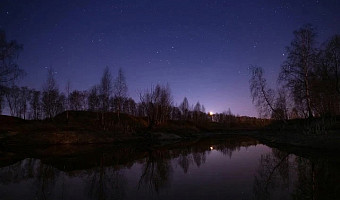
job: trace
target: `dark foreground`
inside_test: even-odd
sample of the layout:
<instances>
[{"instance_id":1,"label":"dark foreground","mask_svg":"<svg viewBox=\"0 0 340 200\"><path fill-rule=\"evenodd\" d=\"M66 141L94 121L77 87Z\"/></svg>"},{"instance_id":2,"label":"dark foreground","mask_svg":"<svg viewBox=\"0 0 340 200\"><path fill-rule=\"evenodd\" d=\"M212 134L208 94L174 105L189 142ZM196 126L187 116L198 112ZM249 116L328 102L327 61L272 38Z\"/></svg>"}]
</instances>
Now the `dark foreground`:
<instances>
[{"instance_id":1,"label":"dark foreground","mask_svg":"<svg viewBox=\"0 0 340 200\"><path fill-rule=\"evenodd\" d=\"M166 199L339 199L340 161L337 154L305 152L293 148L281 147L274 148L263 144L257 140L243 136L219 136L189 141L178 141L171 144L159 144L125 143L105 145L73 145L31 146L12 147L6 152L2 152L0 164L0 195L2 199Z\"/></svg>"}]
</instances>

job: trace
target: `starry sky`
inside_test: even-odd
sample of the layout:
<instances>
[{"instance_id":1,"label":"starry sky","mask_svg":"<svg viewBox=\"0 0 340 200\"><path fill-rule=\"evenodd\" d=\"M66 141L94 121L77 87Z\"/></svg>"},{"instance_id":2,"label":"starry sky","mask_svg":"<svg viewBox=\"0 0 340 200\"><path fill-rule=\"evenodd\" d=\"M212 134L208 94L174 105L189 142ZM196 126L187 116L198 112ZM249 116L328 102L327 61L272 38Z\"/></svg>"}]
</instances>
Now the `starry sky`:
<instances>
[{"instance_id":1,"label":"starry sky","mask_svg":"<svg viewBox=\"0 0 340 200\"><path fill-rule=\"evenodd\" d=\"M49 67L53 67L60 90L64 90L67 81L70 80L72 89L85 90L99 83L104 69L107 65L113 76L117 75L118 69L122 68L126 76L130 96L138 101L138 93L158 83L170 85L175 102L178 106L186 95L191 105L198 101L206 106L206 111L221 112L231 109L233 113L241 115L258 116L252 103L249 90L249 65L263 66L270 87L277 88L276 80L282 63L285 59L285 47L289 45L293 37L293 31L308 23L317 28L319 44L340 31L340 1L334 0L225 0L113 0L109 1L91 0L61 0L55 1L33 0L0 0L0 28L6 31L8 39L14 39L25 46L18 59L18 64L28 73L18 84L41 90Z\"/></svg>"}]
</instances>

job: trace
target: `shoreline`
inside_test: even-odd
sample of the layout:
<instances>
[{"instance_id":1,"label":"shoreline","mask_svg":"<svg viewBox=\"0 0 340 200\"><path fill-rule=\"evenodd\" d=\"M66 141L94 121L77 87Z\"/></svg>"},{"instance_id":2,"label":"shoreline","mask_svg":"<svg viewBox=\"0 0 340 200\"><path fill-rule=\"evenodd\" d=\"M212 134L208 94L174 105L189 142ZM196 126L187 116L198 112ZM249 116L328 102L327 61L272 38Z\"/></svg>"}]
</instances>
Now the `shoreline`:
<instances>
[{"instance_id":1,"label":"shoreline","mask_svg":"<svg viewBox=\"0 0 340 200\"><path fill-rule=\"evenodd\" d=\"M340 150L340 123L335 119L332 125L328 125L327 134L304 134L302 127L306 126L307 121L299 120L292 120L285 124L284 129L281 123L276 121L268 125L261 125L245 126L249 124L237 124L232 127L223 124L211 122L204 124L199 124L188 121L170 121L160 126L148 129L145 119L139 118L134 118L127 115L123 117L121 122L117 124L111 124L111 129L103 129L95 114L88 112L69 112L70 120L65 120L64 113L53 120L35 121L25 120L13 117L0 115L0 151L4 150L8 147L55 145L66 145L64 144L77 145L83 144L92 145L130 143L136 143L152 145L159 144L169 144L184 141L193 141L213 137L242 136L246 136L251 137L267 145L278 146L286 146L292 148L300 148L309 149L315 151L322 151L331 152ZM317 118L307 127L311 127L320 122Z\"/></svg>"},{"instance_id":2,"label":"shoreline","mask_svg":"<svg viewBox=\"0 0 340 200\"><path fill-rule=\"evenodd\" d=\"M255 130L248 131L242 130L233 130L235 131L219 132L208 132L196 133L184 136L174 133L153 132L145 133L149 136L119 136L97 135L93 138L88 139L89 133L63 132L65 133L46 133L46 135L42 137L37 134L35 138L28 139L32 134L24 135L22 134L18 136L14 135L0 138L0 149L6 149L6 147L44 146L61 145L102 145L131 144L135 143L156 145L161 144L171 144L179 142L200 140L212 138L235 136L244 136L253 138L269 146L282 146L290 148L303 148L308 150L330 152L340 150L340 136L334 134L324 135L307 135L288 133L280 133L267 131ZM64 140L65 134L67 134L68 138ZM54 139L59 137L58 141ZM53 137L45 137L47 136L55 136Z\"/></svg>"}]
</instances>

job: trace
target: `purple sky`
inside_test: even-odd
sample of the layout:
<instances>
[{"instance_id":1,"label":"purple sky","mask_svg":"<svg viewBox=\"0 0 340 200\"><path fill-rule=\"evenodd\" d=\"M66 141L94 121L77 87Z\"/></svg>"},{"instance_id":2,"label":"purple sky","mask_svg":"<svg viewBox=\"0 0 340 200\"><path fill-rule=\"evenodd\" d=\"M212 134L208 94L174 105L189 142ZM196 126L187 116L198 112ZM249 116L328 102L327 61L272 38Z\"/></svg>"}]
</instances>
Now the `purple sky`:
<instances>
[{"instance_id":1,"label":"purple sky","mask_svg":"<svg viewBox=\"0 0 340 200\"><path fill-rule=\"evenodd\" d=\"M175 102L179 104L186 95L191 105L198 101L205 106L207 111L222 112L230 108L233 113L242 115L257 116L257 112L252 104L249 89L249 65L258 65L263 67L270 85L276 89L276 81L281 65L285 58L285 47L289 45L293 37L292 32L308 22L314 25L318 32L318 41L321 43L333 35L340 32L340 1L336 0L323 1L301 0L290 1L278 0L272 1L262 0L258 1L176 0L122 0L105 1L67 0L63 1L23 0L0 0L0 28L5 30L9 39L14 39L25 46L17 62L28 74L19 84L41 89L49 67L54 67L60 90L64 90L67 80L71 81L72 89L86 90L99 82L104 69L107 65L115 78L120 66L126 75L130 96L138 102L138 92L158 83L169 83L172 90Z\"/></svg>"}]
</instances>

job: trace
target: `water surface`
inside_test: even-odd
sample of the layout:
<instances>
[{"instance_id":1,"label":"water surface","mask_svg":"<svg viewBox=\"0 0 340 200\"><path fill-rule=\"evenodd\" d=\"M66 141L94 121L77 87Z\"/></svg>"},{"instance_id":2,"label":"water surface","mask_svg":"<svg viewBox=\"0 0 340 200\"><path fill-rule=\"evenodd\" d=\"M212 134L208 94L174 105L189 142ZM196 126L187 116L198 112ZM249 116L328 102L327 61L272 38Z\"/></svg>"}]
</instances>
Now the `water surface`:
<instances>
[{"instance_id":1,"label":"water surface","mask_svg":"<svg viewBox=\"0 0 340 200\"><path fill-rule=\"evenodd\" d=\"M142 199L335 199L339 198L340 184L340 169L337 161L326 157L303 157L263 145L257 141L246 137L229 137L231 138L207 139L195 142L186 142L165 146L141 147L137 145L73 146L58 146L48 147L32 150L33 153L21 152L6 154L9 159L1 163L0 174L0 199Z\"/></svg>"}]
</instances>

